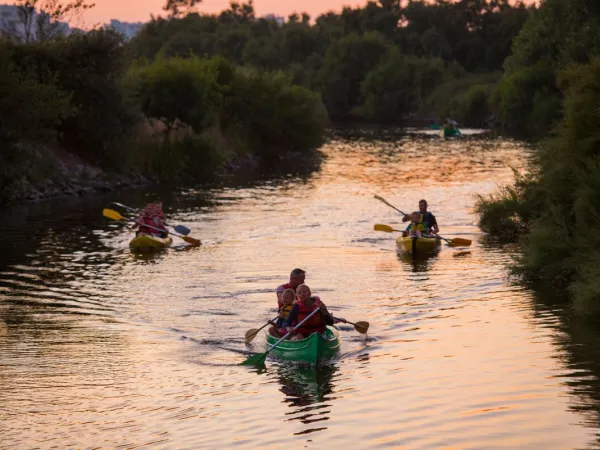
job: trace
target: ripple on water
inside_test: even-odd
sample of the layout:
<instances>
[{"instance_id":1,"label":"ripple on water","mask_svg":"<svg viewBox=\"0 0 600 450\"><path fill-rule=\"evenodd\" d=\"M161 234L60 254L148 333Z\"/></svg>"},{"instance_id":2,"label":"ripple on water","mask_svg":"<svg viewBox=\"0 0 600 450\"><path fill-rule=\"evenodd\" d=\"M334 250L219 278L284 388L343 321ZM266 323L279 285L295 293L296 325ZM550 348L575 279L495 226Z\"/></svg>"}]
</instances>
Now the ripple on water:
<instances>
[{"instance_id":1,"label":"ripple on water","mask_svg":"<svg viewBox=\"0 0 600 450\"><path fill-rule=\"evenodd\" d=\"M505 271L515 251L485 240L472 209L476 193L489 193L513 177L511 167L523 168L527 152L516 142L474 138L454 142L408 136L397 140L334 140L322 149L327 156L319 170L300 177L289 176L250 185L187 190L162 196L173 222L188 225L204 245L193 249L182 243L157 255L134 256L127 250L131 231L103 219L98 212L111 200L138 206L154 198L154 193L111 194L107 197L16 207L0 218L10 242L0 261L0 419L3 426L1 448L273 448L291 447L374 448L589 448L597 443L599 385L591 354L598 337L580 322L573 333L563 307L543 305L529 290L508 281ZM341 325L342 349L339 360L320 368L299 367L269 359L263 369L238 365L251 353L265 350L261 333L248 347L242 342L246 331L263 325L275 316L275 287L284 282L294 266L307 270L306 282L336 316L370 322L369 334L360 336L351 326ZM468 249L443 246L438 255L414 261L395 252L396 235L374 232L375 222L403 228L400 215L372 197L378 194L408 212L426 197L446 237L460 236L474 241Z\"/></svg>"}]
</instances>

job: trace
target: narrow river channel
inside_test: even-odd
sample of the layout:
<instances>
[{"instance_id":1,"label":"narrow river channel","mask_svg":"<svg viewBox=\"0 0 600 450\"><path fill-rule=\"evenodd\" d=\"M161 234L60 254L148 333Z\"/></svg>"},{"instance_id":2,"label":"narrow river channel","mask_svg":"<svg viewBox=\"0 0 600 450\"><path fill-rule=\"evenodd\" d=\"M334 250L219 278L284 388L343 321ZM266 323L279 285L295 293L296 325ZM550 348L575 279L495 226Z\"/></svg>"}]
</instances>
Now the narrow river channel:
<instances>
[{"instance_id":1,"label":"narrow river channel","mask_svg":"<svg viewBox=\"0 0 600 450\"><path fill-rule=\"evenodd\" d=\"M597 447L600 428L600 355L597 328L574 316L560 299L547 300L508 277L507 269L516 248L497 245L480 231L473 209L477 193L490 193L513 179L512 168L523 169L529 151L519 142L474 137L453 141L408 136L397 140L335 138L321 149L325 158L312 172L267 180L171 193L134 192L10 207L0 212L1 245L0 264L0 449L98 448L213 449L350 448L557 449ZM263 370L239 365L251 352L265 351L260 334L249 347L243 343L244 333L276 315L275 287L285 282L295 266L307 271L306 282L337 317L371 322L366 337L347 325L341 326L342 352L334 364L314 369L268 360ZM102 210L111 200L138 206L161 197L172 223L187 225L204 244L194 249L177 239L172 248L154 256L135 256L129 252L130 229L102 217ZM373 231L376 222L401 227L400 214L373 198L376 193L404 211L415 210L421 197L427 199L444 236L472 239L470 248L443 247L437 256L413 261L395 253L395 235Z\"/></svg>"}]
</instances>

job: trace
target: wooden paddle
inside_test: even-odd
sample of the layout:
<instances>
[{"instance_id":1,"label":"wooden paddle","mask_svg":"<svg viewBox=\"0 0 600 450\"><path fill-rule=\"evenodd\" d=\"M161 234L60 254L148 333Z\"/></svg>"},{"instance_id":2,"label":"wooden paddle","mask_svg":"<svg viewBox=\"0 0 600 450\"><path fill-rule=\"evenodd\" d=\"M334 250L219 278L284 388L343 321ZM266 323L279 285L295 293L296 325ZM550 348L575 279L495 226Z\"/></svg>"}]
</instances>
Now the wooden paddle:
<instances>
[{"instance_id":1,"label":"wooden paddle","mask_svg":"<svg viewBox=\"0 0 600 450\"><path fill-rule=\"evenodd\" d=\"M403 212L388 202L383 198L377 195L374 195L374 198L380 200L380 201L394 209L404 215L408 215L407 214Z\"/></svg>"},{"instance_id":2,"label":"wooden paddle","mask_svg":"<svg viewBox=\"0 0 600 450\"><path fill-rule=\"evenodd\" d=\"M312 312L303 320L299 323L289 332L285 335L269 348L266 352L252 355L243 362L242 361L241 365L262 365L265 361L268 354L289 336L305 322L322 309L317 308Z\"/></svg>"},{"instance_id":3,"label":"wooden paddle","mask_svg":"<svg viewBox=\"0 0 600 450\"><path fill-rule=\"evenodd\" d=\"M460 238L456 238L448 239L436 234L433 235L447 242L451 246L470 246L472 242L471 240ZM390 233L393 232L402 232L402 230L395 229L388 225L380 224L376 224L373 229L377 231L382 231Z\"/></svg>"},{"instance_id":4,"label":"wooden paddle","mask_svg":"<svg viewBox=\"0 0 600 450\"><path fill-rule=\"evenodd\" d=\"M186 236L192 231L190 229L182 225L176 225L172 227L176 232ZM110 203L120 207L121 207L135 213L139 213L140 211L123 204L116 202L112 202Z\"/></svg>"},{"instance_id":5,"label":"wooden paddle","mask_svg":"<svg viewBox=\"0 0 600 450\"><path fill-rule=\"evenodd\" d=\"M251 342L256 336L260 330L261 330L265 327L270 324L271 321L269 321L259 329L250 329L246 332L245 337L245 343L247 344ZM274 319L272 320L277 320L278 317Z\"/></svg>"},{"instance_id":6,"label":"wooden paddle","mask_svg":"<svg viewBox=\"0 0 600 450\"><path fill-rule=\"evenodd\" d=\"M197 239L181 235L164 230L148 225L143 225L149 228L161 232L165 232L172 235L179 237L193 246L197 246L201 245L201 241ZM116 211L109 209L103 209L103 215L108 218L115 220L131 222L138 223L135 219L128 219L124 217Z\"/></svg>"},{"instance_id":7,"label":"wooden paddle","mask_svg":"<svg viewBox=\"0 0 600 450\"><path fill-rule=\"evenodd\" d=\"M348 321L344 319L337 318L333 316L331 317L336 320L342 320L349 324L354 325L355 330L362 334L366 334L369 327L369 322L363 321L359 321L355 323Z\"/></svg>"}]
</instances>

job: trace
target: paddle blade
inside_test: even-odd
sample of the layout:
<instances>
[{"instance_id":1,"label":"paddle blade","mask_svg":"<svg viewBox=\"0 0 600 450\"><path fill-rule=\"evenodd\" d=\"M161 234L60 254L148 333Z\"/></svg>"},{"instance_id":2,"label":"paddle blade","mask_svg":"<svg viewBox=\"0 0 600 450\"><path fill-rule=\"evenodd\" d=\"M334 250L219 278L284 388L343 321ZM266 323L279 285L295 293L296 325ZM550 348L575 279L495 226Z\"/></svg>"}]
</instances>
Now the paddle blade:
<instances>
[{"instance_id":1,"label":"paddle blade","mask_svg":"<svg viewBox=\"0 0 600 450\"><path fill-rule=\"evenodd\" d=\"M266 351L265 353L255 354L251 356L239 365L256 365L254 366L264 365L264 363L266 359L268 353Z\"/></svg>"},{"instance_id":2,"label":"paddle blade","mask_svg":"<svg viewBox=\"0 0 600 450\"><path fill-rule=\"evenodd\" d=\"M450 240L451 245L454 246L470 246L472 242L471 240L459 238L454 238Z\"/></svg>"},{"instance_id":3,"label":"paddle blade","mask_svg":"<svg viewBox=\"0 0 600 450\"><path fill-rule=\"evenodd\" d=\"M386 204L387 205L391 206L385 199L380 196L376 195L374 195L374 198Z\"/></svg>"},{"instance_id":4,"label":"paddle blade","mask_svg":"<svg viewBox=\"0 0 600 450\"><path fill-rule=\"evenodd\" d=\"M391 232L399 231L401 230L396 230L391 227L387 225L381 224L377 224L374 226L374 230L377 231L382 231L390 233Z\"/></svg>"},{"instance_id":5,"label":"paddle blade","mask_svg":"<svg viewBox=\"0 0 600 450\"><path fill-rule=\"evenodd\" d=\"M251 329L247 331L245 335L245 342L246 344L250 342L255 338L259 331L258 329Z\"/></svg>"},{"instance_id":6,"label":"paddle blade","mask_svg":"<svg viewBox=\"0 0 600 450\"><path fill-rule=\"evenodd\" d=\"M121 220L125 219L123 216L116 211L109 209L104 209L103 211L103 215L108 218L115 220Z\"/></svg>"},{"instance_id":7,"label":"paddle blade","mask_svg":"<svg viewBox=\"0 0 600 450\"><path fill-rule=\"evenodd\" d=\"M370 325L369 322L363 321L361 321L354 323L355 330L362 334L366 334Z\"/></svg>"},{"instance_id":8,"label":"paddle blade","mask_svg":"<svg viewBox=\"0 0 600 450\"><path fill-rule=\"evenodd\" d=\"M176 225L175 227L174 225L174 230L178 233L182 235L187 236L191 231L190 229L182 225Z\"/></svg>"},{"instance_id":9,"label":"paddle blade","mask_svg":"<svg viewBox=\"0 0 600 450\"><path fill-rule=\"evenodd\" d=\"M192 237L180 236L184 241L194 246L199 246L201 245L201 241Z\"/></svg>"}]
</instances>

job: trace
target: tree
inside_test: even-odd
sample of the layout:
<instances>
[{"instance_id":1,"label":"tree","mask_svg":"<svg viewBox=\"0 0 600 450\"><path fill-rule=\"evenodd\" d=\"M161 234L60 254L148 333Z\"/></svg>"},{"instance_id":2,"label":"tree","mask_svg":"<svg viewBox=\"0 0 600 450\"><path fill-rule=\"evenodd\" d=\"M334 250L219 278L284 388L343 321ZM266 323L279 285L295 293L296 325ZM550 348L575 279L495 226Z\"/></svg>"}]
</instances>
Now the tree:
<instances>
[{"instance_id":1,"label":"tree","mask_svg":"<svg viewBox=\"0 0 600 450\"><path fill-rule=\"evenodd\" d=\"M217 80L219 74L217 64L198 58L186 58L158 59L148 65L135 67L131 69L127 77L127 84L141 108L142 113L148 118L156 119L164 123L164 143L168 145L173 130L183 127L190 127L195 133L199 133L209 126L214 116L221 99Z\"/></svg>"},{"instance_id":2,"label":"tree","mask_svg":"<svg viewBox=\"0 0 600 450\"><path fill-rule=\"evenodd\" d=\"M95 4L86 3L87 0L72 0L68 1L54 0L17 0L15 5L18 11L18 15L20 20L19 27L15 27L7 32L14 38L27 43L32 41L45 42L49 41L60 35L67 34L68 26L64 21L71 21L80 16L84 11L94 7Z\"/></svg>"},{"instance_id":3,"label":"tree","mask_svg":"<svg viewBox=\"0 0 600 450\"><path fill-rule=\"evenodd\" d=\"M330 46L327 52L322 73L324 84L324 101L331 117L335 119L341 119L346 118L354 107L358 105L361 97L360 87L366 75L379 63L389 50L389 46L383 38L377 33L368 33L361 36L357 35L350 35L336 42Z\"/></svg>"},{"instance_id":4,"label":"tree","mask_svg":"<svg viewBox=\"0 0 600 450\"><path fill-rule=\"evenodd\" d=\"M169 13L169 17L174 18L178 18L191 12L192 12L197 4L201 3L202 0L167 0L167 2L163 8L163 9Z\"/></svg>"}]
</instances>

